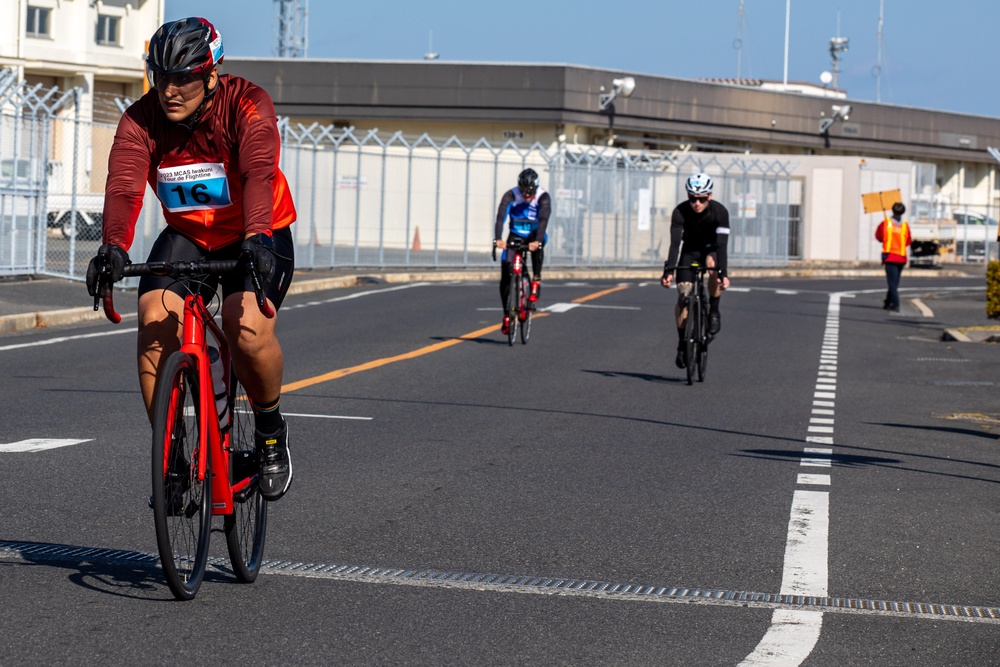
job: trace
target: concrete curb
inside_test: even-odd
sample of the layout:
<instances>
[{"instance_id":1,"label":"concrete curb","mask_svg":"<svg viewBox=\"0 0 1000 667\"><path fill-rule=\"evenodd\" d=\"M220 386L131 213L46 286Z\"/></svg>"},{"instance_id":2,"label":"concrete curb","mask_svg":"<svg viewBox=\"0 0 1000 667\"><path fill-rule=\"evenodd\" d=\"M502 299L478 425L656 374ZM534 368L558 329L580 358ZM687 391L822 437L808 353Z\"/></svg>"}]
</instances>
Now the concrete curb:
<instances>
[{"instance_id":1,"label":"concrete curb","mask_svg":"<svg viewBox=\"0 0 1000 667\"><path fill-rule=\"evenodd\" d=\"M300 274L290 287L287 294L292 295L349 287L373 281L395 284L413 282L478 281L494 281L498 279L499 267L488 270L475 271L461 270L450 271L432 270L397 272L366 272L326 278L308 279L308 273ZM104 319L103 311L94 311L92 307L80 307L0 316L0 335L40 328L60 326ZM736 269L729 274L735 279L752 278L808 277L817 278L883 277L883 269L859 268L808 268L784 269ZM638 269L550 269L545 272L545 278L560 280L604 279L641 280L657 281L659 276L657 267ZM926 273L916 271L908 272L907 277L969 277L965 272L945 269ZM970 342L967 336L956 330L947 330L957 332L954 340Z\"/></svg>"}]
</instances>

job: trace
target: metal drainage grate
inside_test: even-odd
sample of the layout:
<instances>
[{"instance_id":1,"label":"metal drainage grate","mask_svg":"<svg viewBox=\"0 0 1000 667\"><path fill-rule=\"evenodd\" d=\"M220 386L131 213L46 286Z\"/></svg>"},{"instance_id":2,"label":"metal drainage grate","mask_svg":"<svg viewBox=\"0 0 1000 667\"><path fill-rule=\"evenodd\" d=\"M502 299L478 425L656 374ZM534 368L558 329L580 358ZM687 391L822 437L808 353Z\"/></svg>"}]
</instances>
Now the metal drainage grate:
<instances>
[{"instance_id":1,"label":"metal drainage grate","mask_svg":"<svg viewBox=\"0 0 1000 667\"><path fill-rule=\"evenodd\" d=\"M699 603L748 607L789 608L825 612L853 612L943 620L958 620L972 622L1000 623L1000 607L990 607L876 600L856 598L803 596L698 588L656 586L581 579L492 574L446 570L392 568L339 564L322 564L287 561L265 560L261 570L271 574L363 582L442 587L472 590L600 597L637 601ZM160 558L155 554L131 551L19 542L0 541L0 558L20 558L25 560L74 561L139 564L157 569ZM209 564L225 569L230 565L226 558L209 558Z\"/></svg>"}]
</instances>

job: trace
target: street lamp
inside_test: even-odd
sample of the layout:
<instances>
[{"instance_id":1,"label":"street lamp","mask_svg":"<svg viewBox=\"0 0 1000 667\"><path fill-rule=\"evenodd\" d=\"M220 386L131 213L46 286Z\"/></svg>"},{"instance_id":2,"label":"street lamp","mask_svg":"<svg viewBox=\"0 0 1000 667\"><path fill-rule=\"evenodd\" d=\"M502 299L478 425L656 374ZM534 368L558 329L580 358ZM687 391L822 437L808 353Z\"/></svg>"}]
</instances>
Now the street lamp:
<instances>
[{"instance_id":1,"label":"street lamp","mask_svg":"<svg viewBox=\"0 0 1000 667\"><path fill-rule=\"evenodd\" d=\"M629 97L634 91L636 84L634 77L627 76L625 77L613 79L611 92L607 92L603 84L600 88L599 103L599 112L609 115L609 146L613 142L614 136L613 131L615 112L615 108L614 101L619 95L623 97Z\"/></svg>"},{"instance_id":2,"label":"street lamp","mask_svg":"<svg viewBox=\"0 0 1000 667\"><path fill-rule=\"evenodd\" d=\"M848 104L844 105L832 105L832 116L820 118L820 134L827 135L830 128L836 120L841 119L845 121L849 119L849 116L852 111L852 106Z\"/></svg>"},{"instance_id":3,"label":"street lamp","mask_svg":"<svg viewBox=\"0 0 1000 667\"><path fill-rule=\"evenodd\" d=\"M599 102L599 109L602 113L607 110L617 96L628 97L633 93L636 85L634 77L625 77L612 80L612 90L606 93L603 84L600 89Z\"/></svg>"}]
</instances>

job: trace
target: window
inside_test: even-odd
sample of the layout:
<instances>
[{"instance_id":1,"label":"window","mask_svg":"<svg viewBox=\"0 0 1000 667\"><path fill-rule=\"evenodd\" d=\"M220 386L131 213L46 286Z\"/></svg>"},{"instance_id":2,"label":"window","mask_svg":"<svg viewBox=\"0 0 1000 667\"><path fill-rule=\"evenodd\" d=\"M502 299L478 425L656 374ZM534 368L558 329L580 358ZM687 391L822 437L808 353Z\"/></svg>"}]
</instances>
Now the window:
<instances>
[{"instance_id":1,"label":"window","mask_svg":"<svg viewBox=\"0 0 1000 667\"><path fill-rule=\"evenodd\" d=\"M26 31L26 35L32 37L46 37L50 36L50 9L46 8L30 6L30 4L27 9Z\"/></svg>"},{"instance_id":2,"label":"window","mask_svg":"<svg viewBox=\"0 0 1000 667\"><path fill-rule=\"evenodd\" d=\"M979 179L978 171L976 165L965 164L964 167L964 187L971 190L977 186Z\"/></svg>"},{"instance_id":3,"label":"window","mask_svg":"<svg viewBox=\"0 0 1000 667\"><path fill-rule=\"evenodd\" d=\"M119 18L114 16L104 15L99 15L96 30L96 43L99 45L108 45L117 46L119 43Z\"/></svg>"}]
</instances>

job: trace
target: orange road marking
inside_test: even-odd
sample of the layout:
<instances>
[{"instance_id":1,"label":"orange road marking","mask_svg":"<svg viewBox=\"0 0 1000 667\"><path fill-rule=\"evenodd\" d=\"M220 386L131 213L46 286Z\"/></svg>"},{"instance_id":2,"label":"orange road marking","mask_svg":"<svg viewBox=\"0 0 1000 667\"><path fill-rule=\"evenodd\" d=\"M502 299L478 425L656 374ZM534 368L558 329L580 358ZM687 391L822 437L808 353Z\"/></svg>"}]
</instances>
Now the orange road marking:
<instances>
[{"instance_id":1,"label":"orange road marking","mask_svg":"<svg viewBox=\"0 0 1000 667\"><path fill-rule=\"evenodd\" d=\"M469 340L474 340L481 337L499 330L502 326L497 324L468 333L459 337L429 345L406 353L374 360L350 367L336 370L321 375L282 385L281 393L287 393L333 380L353 374L381 367L389 364L414 358L442 350ZM626 289L629 285L622 285L576 299L572 303L581 303L592 300L611 293ZM534 315L533 319L544 317L551 314L546 312L539 312Z\"/></svg>"},{"instance_id":2,"label":"orange road marking","mask_svg":"<svg viewBox=\"0 0 1000 667\"><path fill-rule=\"evenodd\" d=\"M608 294L627 289L630 285L619 285L619 286L598 292L573 300L572 303L582 303L599 298Z\"/></svg>"}]
</instances>

